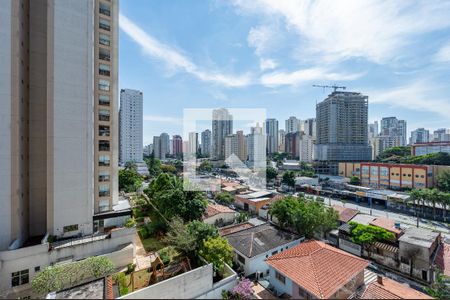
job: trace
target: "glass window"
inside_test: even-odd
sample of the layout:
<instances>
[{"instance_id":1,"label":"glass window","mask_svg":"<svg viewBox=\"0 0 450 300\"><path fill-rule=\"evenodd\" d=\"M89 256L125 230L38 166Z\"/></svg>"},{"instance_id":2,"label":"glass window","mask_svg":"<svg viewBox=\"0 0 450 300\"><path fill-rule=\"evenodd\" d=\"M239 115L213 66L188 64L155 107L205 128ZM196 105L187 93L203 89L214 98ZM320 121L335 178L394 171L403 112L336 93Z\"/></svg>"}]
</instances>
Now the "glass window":
<instances>
[{"instance_id":1,"label":"glass window","mask_svg":"<svg viewBox=\"0 0 450 300\"><path fill-rule=\"evenodd\" d=\"M243 264L245 264L245 258L238 254L237 255L238 261Z\"/></svg>"},{"instance_id":2,"label":"glass window","mask_svg":"<svg viewBox=\"0 0 450 300\"><path fill-rule=\"evenodd\" d=\"M108 106L110 105L110 99L108 95L104 95L100 94L99 97L99 105L103 105Z\"/></svg>"},{"instance_id":3,"label":"glass window","mask_svg":"<svg viewBox=\"0 0 450 300\"><path fill-rule=\"evenodd\" d=\"M64 226L63 229L64 233L73 231L77 231L78 229L78 224L76 224L72 225Z\"/></svg>"},{"instance_id":4,"label":"glass window","mask_svg":"<svg viewBox=\"0 0 450 300\"><path fill-rule=\"evenodd\" d=\"M104 30L110 31L110 22L108 20L100 18L99 21L99 27Z\"/></svg>"},{"instance_id":5,"label":"glass window","mask_svg":"<svg viewBox=\"0 0 450 300\"><path fill-rule=\"evenodd\" d=\"M105 91L109 91L110 89L110 83L109 81L104 79L100 79L98 85L99 90Z\"/></svg>"},{"instance_id":6,"label":"glass window","mask_svg":"<svg viewBox=\"0 0 450 300\"><path fill-rule=\"evenodd\" d=\"M102 121L109 121L110 119L110 111L107 109L100 109L99 112L99 120Z\"/></svg>"},{"instance_id":7,"label":"glass window","mask_svg":"<svg viewBox=\"0 0 450 300\"><path fill-rule=\"evenodd\" d=\"M29 271L27 268L26 270L22 270L17 272L13 272L11 276L11 286L13 287L18 286L29 283Z\"/></svg>"},{"instance_id":8,"label":"glass window","mask_svg":"<svg viewBox=\"0 0 450 300\"><path fill-rule=\"evenodd\" d=\"M100 48L99 49L99 59L106 61L110 61L110 51L108 49Z\"/></svg>"},{"instance_id":9,"label":"glass window","mask_svg":"<svg viewBox=\"0 0 450 300\"><path fill-rule=\"evenodd\" d=\"M109 185L99 185L99 196L102 197L106 197L110 195L110 192Z\"/></svg>"},{"instance_id":10,"label":"glass window","mask_svg":"<svg viewBox=\"0 0 450 300\"><path fill-rule=\"evenodd\" d=\"M100 171L99 174L99 181L102 182L109 182L110 178L110 176L109 171Z\"/></svg>"},{"instance_id":11,"label":"glass window","mask_svg":"<svg viewBox=\"0 0 450 300\"><path fill-rule=\"evenodd\" d=\"M99 12L104 15L109 16L110 16L111 12L110 11L110 5L106 3L100 2L99 8Z\"/></svg>"},{"instance_id":12,"label":"glass window","mask_svg":"<svg viewBox=\"0 0 450 300\"><path fill-rule=\"evenodd\" d=\"M284 284L285 284L285 276L284 276L278 272L276 270L275 272L275 276L277 280Z\"/></svg>"},{"instance_id":13,"label":"glass window","mask_svg":"<svg viewBox=\"0 0 450 300\"><path fill-rule=\"evenodd\" d=\"M110 74L110 66L106 64L99 64L99 73L100 75L109 76Z\"/></svg>"},{"instance_id":14,"label":"glass window","mask_svg":"<svg viewBox=\"0 0 450 300\"><path fill-rule=\"evenodd\" d=\"M110 142L106 140L100 140L99 143L99 150L102 151L110 151Z\"/></svg>"},{"instance_id":15,"label":"glass window","mask_svg":"<svg viewBox=\"0 0 450 300\"><path fill-rule=\"evenodd\" d=\"M110 136L110 128L109 126L101 125L99 127L99 136Z\"/></svg>"},{"instance_id":16,"label":"glass window","mask_svg":"<svg viewBox=\"0 0 450 300\"><path fill-rule=\"evenodd\" d=\"M110 46L110 37L109 35L100 33L99 36L99 43L103 45Z\"/></svg>"},{"instance_id":17,"label":"glass window","mask_svg":"<svg viewBox=\"0 0 450 300\"><path fill-rule=\"evenodd\" d=\"M100 155L99 158L99 166L110 166L110 159L109 155Z\"/></svg>"}]
</instances>

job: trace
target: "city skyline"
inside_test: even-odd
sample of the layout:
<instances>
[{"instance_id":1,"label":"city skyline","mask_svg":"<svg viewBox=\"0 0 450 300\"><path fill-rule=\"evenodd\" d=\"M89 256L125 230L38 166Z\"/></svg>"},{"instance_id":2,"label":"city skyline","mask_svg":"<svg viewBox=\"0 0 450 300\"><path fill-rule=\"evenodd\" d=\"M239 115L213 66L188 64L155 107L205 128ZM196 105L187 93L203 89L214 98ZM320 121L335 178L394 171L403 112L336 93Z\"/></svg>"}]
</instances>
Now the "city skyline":
<instances>
[{"instance_id":1,"label":"city skyline","mask_svg":"<svg viewBox=\"0 0 450 300\"><path fill-rule=\"evenodd\" d=\"M325 4L320 1L307 5L309 11L295 7L295 2L288 2L298 14L288 15L289 8L277 3L268 3L265 11L259 1L251 3L214 1L206 3L165 3L137 1L132 4L125 2L121 3L120 62L120 87L142 89L144 93L144 143L150 143L153 136L165 131L172 135L181 132L182 108L206 108L229 107L267 108L268 116L283 121L292 115L302 119L314 116L315 103L324 99L332 91L313 88L312 84L335 84L347 86L348 91L360 92L369 96L369 123L393 114L408 122L409 131L422 127L432 130L447 126L449 107L447 82L450 76L446 67L450 61L447 48L449 21L444 17L448 3L421 4L422 9L411 10L402 2L393 4L393 9L387 9L388 2L378 1L364 7L358 2L348 4L356 8L345 10L342 16L333 14L333 9L311 23L319 28L323 23L323 32L317 39L325 38L331 30L327 24L334 22L336 32L331 39L337 43L336 54L322 46L316 51L303 51L298 46L304 42L306 46L313 46L318 41L311 35L318 30L299 23L298 19L308 12L312 14L325 5L334 6L333 2ZM345 18L365 25L348 28ZM356 10L365 11L355 21L349 13ZM409 26L417 19L437 20ZM180 14L193 16L188 18L180 18ZM336 38L352 36L354 40ZM363 20L374 19L369 25ZM364 36L371 36L370 42L365 40Z\"/></svg>"}]
</instances>

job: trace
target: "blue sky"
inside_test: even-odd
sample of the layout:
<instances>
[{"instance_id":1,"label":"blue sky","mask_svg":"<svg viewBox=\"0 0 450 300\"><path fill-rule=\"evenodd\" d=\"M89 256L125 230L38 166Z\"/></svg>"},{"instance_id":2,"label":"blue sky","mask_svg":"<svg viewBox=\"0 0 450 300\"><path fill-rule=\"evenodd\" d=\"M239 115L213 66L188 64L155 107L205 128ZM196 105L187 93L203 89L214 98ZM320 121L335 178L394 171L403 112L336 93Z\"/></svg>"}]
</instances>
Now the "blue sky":
<instances>
[{"instance_id":1,"label":"blue sky","mask_svg":"<svg viewBox=\"0 0 450 300\"><path fill-rule=\"evenodd\" d=\"M336 0L321 1L292 0L209 0L121 0L120 7L119 88L135 88L144 92L144 144L150 143L153 136L165 131L171 135L182 133L183 108L266 108L268 116L280 120L280 128L284 128L284 120L292 115L301 118L315 117L315 103L324 99L329 91L311 87L313 84L334 84L347 86L347 90L362 92L369 96L369 121L378 120L385 116L395 116L408 120L408 131L421 127L432 129L450 126L450 1Z\"/></svg>"}]
</instances>

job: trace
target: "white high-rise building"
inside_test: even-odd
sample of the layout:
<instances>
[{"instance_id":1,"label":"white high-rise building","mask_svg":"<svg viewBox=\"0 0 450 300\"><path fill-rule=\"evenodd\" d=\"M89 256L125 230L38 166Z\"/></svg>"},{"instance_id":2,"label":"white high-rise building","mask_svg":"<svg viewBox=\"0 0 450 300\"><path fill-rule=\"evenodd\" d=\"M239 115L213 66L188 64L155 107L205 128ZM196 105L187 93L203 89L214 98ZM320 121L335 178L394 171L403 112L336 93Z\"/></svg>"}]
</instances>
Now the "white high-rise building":
<instances>
[{"instance_id":1,"label":"white high-rise building","mask_svg":"<svg viewBox=\"0 0 450 300\"><path fill-rule=\"evenodd\" d=\"M119 160L122 165L130 161L139 162L143 162L143 95L141 91L129 89L122 89L120 93L120 109L119 113L120 135L119 134L120 142L120 153Z\"/></svg>"},{"instance_id":2,"label":"white high-rise building","mask_svg":"<svg viewBox=\"0 0 450 300\"><path fill-rule=\"evenodd\" d=\"M284 152L285 150L285 139L286 133L284 129L279 129L278 134L278 140L279 144L278 148L278 152Z\"/></svg>"},{"instance_id":3,"label":"white high-rise building","mask_svg":"<svg viewBox=\"0 0 450 300\"><path fill-rule=\"evenodd\" d=\"M429 130L427 130L424 128L419 128L411 132L411 136L410 143L412 145L419 143L428 143L430 140L429 134Z\"/></svg>"},{"instance_id":4,"label":"white high-rise building","mask_svg":"<svg viewBox=\"0 0 450 300\"><path fill-rule=\"evenodd\" d=\"M187 152L189 153L196 154L198 150L198 133L196 132L191 132L189 133L188 142L188 147Z\"/></svg>"},{"instance_id":5,"label":"white high-rise building","mask_svg":"<svg viewBox=\"0 0 450 300\"><path fill-rule=\"evenodd\" d=\"M285 129L286 133L290 133L300 131L300 124L302 121L298 119L294 116L290 116L285 122Z\"/></svg>"},{"instance_id":6,"label":"white high-rise building","mask_svg":"<svg viewBox=\"0 0 450 300\"><path fill-rule=\"evenodd\" d=\"M227 109L222 108L213 110L212 123L212 129L211 148L212 158L216 160L225 160L225 137L232 133L233 129L233 120L232 116Z\"/></svg>"},{"instance_id":7,"label":"white high-rise building","mask_svg":"<svg viewBox=\"0 0 450 300\"><path fill-rule=\"evenodd\" d=\"M374 121L374 123L368 124L368 136L369 140L374 138L378 136L379 135L378 126L378 121Z\"/></svg>"},{"instance_id":8,"label":"white high-rise building","mask_svg":"<svg viewBox=\"0 0 450 300\"><path fill-rule=\"evenodd\" d=\"M307 135L313 137L314 140L316 137L316 119L314 118L310 118L302 121L301 122L302 126L301 131L302 131Z\"/></svg>"},{"instance_id":9,"label":"white high-rise building","mask_svg":"<svg viewBox=\"0 0 450 300\"><path fill-rule=\"evenodd\" d=\"M278 152L278 120L272 118L270 119L266 119L265 128L266 135L267 141L267 153L270 154Z\"/></svg>"},{"instance_id":10,"label":"white high-rise building","mask_svg":"<svg viewBox=\"0 0 450 300\"><path fill-rule=\"evenodd\" d=\"M227 159L233 154L238 157L239 155L239 145L238 136L235 134L231 134L225 137L225 160Z\"/></svg>"},{"instance_id":11,"label":"white high-rise building","mask_svg":"<svg viewBox=\"0 0 450 300\"><path fill-rule=\"evenodd\" d=\"M168 134L166 133L162 133L160 136L160 150L161 156L164 155L164 158L168 155L170 154L170 138Z\"/></svg>"},{"instance_id":12,"label":"white high-rise building","mask_svg":"<svg viewBox=\"0 0 450 300\"><path fill-rule=\"evenodd\" d=\"M211 131L208 129L207 129L201 133L201 153L207 157L210 157L211 153Z\"/></svg>"},{"instance_id":13,"label":"white high-rise building","mask_svg":"<svg viewBox=\"0 0 450 300\"><path fill-rule=\"evenodd\" d=\"M247 137L247 142L248 164L249 166L255 168L264 168L266 165L266 137L263 133L263 128L258 125L257 123L256 127L251 127L251 133Z\"/></svg>"},{"instance_id":14,"label":"white high-rise building","mask_svg":"<svg viewBox=\"0 0 450 300\"><path fill-rule=\"evenodd\" d=\"M298 150L298 156L300 161L307 162L312 162L314 159L314 152L315 138L312 136L305 134L301 134L300 136Z\"/></svg>"}]
</instances>

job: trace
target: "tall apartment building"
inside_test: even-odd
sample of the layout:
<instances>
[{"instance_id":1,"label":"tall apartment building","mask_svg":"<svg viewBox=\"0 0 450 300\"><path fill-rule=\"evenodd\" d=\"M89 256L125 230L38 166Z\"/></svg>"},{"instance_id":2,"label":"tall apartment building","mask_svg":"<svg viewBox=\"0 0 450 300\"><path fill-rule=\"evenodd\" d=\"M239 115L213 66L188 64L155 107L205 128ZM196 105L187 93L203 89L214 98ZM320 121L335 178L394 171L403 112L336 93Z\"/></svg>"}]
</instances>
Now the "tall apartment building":
<instances>
[{"instance_id":1,"label":"tall apartment building","mask_svg":"<svg viewBox=\"0 0 450 300\"><path fill-rule=\"evenodd\" d=\"M296 132L300 130L300 124L302 121L298 119L294 116L290 116L285 122L285 129L286 133Z\"/></svg>"},{"instance_id":2,"label":"tall apartment building","mask_svg":"<svg viewBox=\"0 0 450 300\"><path fill-rule=\"evenodd\" d=\"M302 126L301 131L302 131L307 135L313 137L314 140L316 137L316 119L314 118L310 118L302 121L301 122Z\"/></svg>"},{"instance_id":3,"label":"tall apartment building","mask_svg":"<svg viewBox=\"0 0 450 300\"><path fill-rule=\"evenodd\" d=\"M161 133L160 138L160 150L161 156L164 155L164 158L168 155L170 154L170 138L168 134L166 133Z\"/></svg>"},{"instance_id":4,"label":"tall apartment building","mask_svg":"<svg viewBox=\"0 0 450 300\"><path fill-rule=\"evenodd\" d=\"M432 142L449 142L450 140L450 130L445 128L441 128L436 130L433 132L433 138Z\"/></svg>"},{"instance_id":5,"label":"tall apartment building","mask_svg":"<svg viewBox=\"0 0 450 300\"><path fill-rule=\"evenodd\" d=\"M399 137L400 142L398 146L406 146L407 142L407 124L405 120L400 120L395 117L386 117L381 119L381 125L380 136L391 137Z\"/></svg>"},{"instance_id":6,"label":"tall apartment building","mask_svg":"<svg viewBox=\"0 0 450 300\"><path fill-rule=\"evenodd\" d=\"M317 139L315 149L315 160L319 161L321 166L318 171L324 173L329 173L335 175L338 173L338 163L346 161L365 161L371 159L371 149L368 143L368 96L362 95L361 93L336 91L332 93L323 101L316 105Z\"/></svg>"},{"instance_id":7,"label":"tall apartment building","mask_svg":"<svg viewBox=\"0 0 450 300\"><path fill-rule=\"evenodd\" d=\"M198 133L196 132L190 132L188 138L188 150L187 152L194 154L196 154L198 151Z\"/></svg>"},{"instance_id":8,"label":"tall apartment building","mask_svg":"<svg viewBox=\"0 0 450 300\"><path fill-rule=\"evenodd\" d=\"M427 143L430 141L430 137L429 130L427 130L424 128L419 128L411 132L410 144L413 145L419 143Z\"/></svg>"},{"instance_id":9,"label":"tall apartment building","mask_svg":"<svg viewBox=\"0 0 450 300\"><path fill-rule=\"evenodd\" d=\"M289 158L294 159L298 158L299 154L299 141L301 134L298 130L297 132L295 132L287 133L285 137L285 150L284 152L288 154Z\"/></svg>"},{"instance_id":10,"label":"tall apartment building","mask_svg":"<svg viewBox=\"0 0 450 300\"><path fill-rule=\"evenodd\" d=\"M119 123L120 124L119 145L120 152L119 159L120 163L124 164L129 161L139 162L143 162L143 95L141 91L129 89L121 89L120 94L120 100ZM105 136L109 136L109 126L100 125L99 130L99 134L104 134Z\"/></svg>"},{"instance_id":11,"label":"tall apartment building","mask_svg":"<svg viewBox=\"0 0 450 300\"><path fill-rule=\"evenodd\" d=\"M278 141L279 143L278 148L278 152L284 152L285 148L285 137L286 133L284 129L279 129L278 134Z\"/></svg>"},{"instance_id":12,"label":"tall apartment building","mask_svg":"<svg viewBox=\"0 0 450 300\"><path fill-rule=\"evenodd\" d=\"M242 162L243 160L243 162L247 160L247 155L248 155L247 151L246 138L242 130L236 132L237 139L238 145L238 153L237 155Z\"/></svg>"},{"instance_id":13,"label":"tall apartment building","mask_svg":"<svg viewBox=\"0 0 450 300\"><path fill-rule=\"evenodd\" d=\"M221 108L213 110L212 115L212 127L211 150L211 155L214 160L225 160L225 137L233 133L233 118L227 109Z\"/></svg>"},{"instance_id":14,"label":"tall apartment building","mask_svg":"<svg viewBox=\"0 0 450 300\"><path fill-rule=\"evenodd\" d=\"M314 159L314 152L315 138L312 136L302 133L300 135L298 147L298 156L300 161L307 162L312 162Z\"/></svg>"},{"instance_id":15,"label":"tall apartment building","mask_svg":"<svg viewBox=\"0 0 450 300\"><path fill-rule=\"evenodd\" d=\"M143 150L144 157L145 156L151 156L151 155L153 151L153 144L149 144L145 146Z\"/></svg>"},{"instance_id":16,"label":"tall apartment building","mask_svg":"<svg viewBox=\"0 0 450 300\"><path fill-rule=\"evenodd\" d=\"M161 150L161 140L160 136L154 136L153 139L153 152L154 158L160 159L164 159L166 158L165 151L164 154Z\"/></svg>"},{"instance_id":17,"label":"tall apartment building","mask_svg":"<svg viewBox=\"0 0 450 300\"><path fill-rule=\"evenodd\" d=\"M77 260L119 249L113 233L110 239L85 242L82 246L72 245L56 250L49 246L49 236L57 240L76 236L83 237L99 231L113 222L114 207L118 202L118 120L117 81L118 1L92 0L60 1L56 0L2 0L0 8L0 136L3 142L0 148L0 180L2 187L0 194L0 262L0 298L11 291L17 293L29 289L29 283L39 270L63 260ZM16 299L19 295L15 294L6 297ZM32 294L21 294L20 297L30 297ZM126 245L122 239L119 244Z\"/></svg>"},{"instance_id":18,"label":"tall apartment building","mask_svg":"<svg viewBox=\"0 0 450 300\"><path fill-rule=\"evenodd\" d=\"M278 150L278 129L279 131L278 124L278 120L277 120L273 118L269 119L266 119L265 127L267 146L267 153L269 154L276 153Z\"/></svg>"},{"instance_id":19,"label":"tall apartment building","mask_svg":"<svg viewBox=\"0 0 450 300\"><path fill-rule=\"evenodd\" d=\"M368 136L369 140L378 136L379 135L378 126L378 121L374 121L374 123L369 124L368 127Z\"/></svg>"},{"instance_id":20,"label":"tall apartment building","mask_svg":"<svg viewBox=\"0 0 450 300\"><path fill-rule=\"evenodd\" d=\"M263 133L263 128L257 124L256 126L251 128L251 132L247 137L247 143L248 163L249 167L256 169L260 168L264 168L266 165L266 137Z\"/></svg>"},{"instance_id":21,"label":"tall apartment building","mask_svg":"<svg viewBox=\"0 0 450 300\"><path fill-rule=\"evenodd\" d=\"M179 135L173 135L172 138L172 143L173 155L175 156L179 156L183 154L183 141L181 136Z\"/></svg>"},{"instance_id":22,"label":"tall apartment building","mask_svg":"<svg viewBox=\"0 0 450 300\"><path fill-rule=\"evenodd\" d=\"M207 129L201 133L201 153L207 157L210 157L211 153L211 131L208 129Z\"/></svg>"},{"instance_id":23,"label":"tall apartment building","mask_svg":"<svg viewBox=\"0 0 450 300\"><path fill-rule=\"evenodd\" d=\"M225 160L229 158L233 154L237 156L239 155L239 143L237 134L231 134L225 137Z\"/></svg>"}]
</instances>

